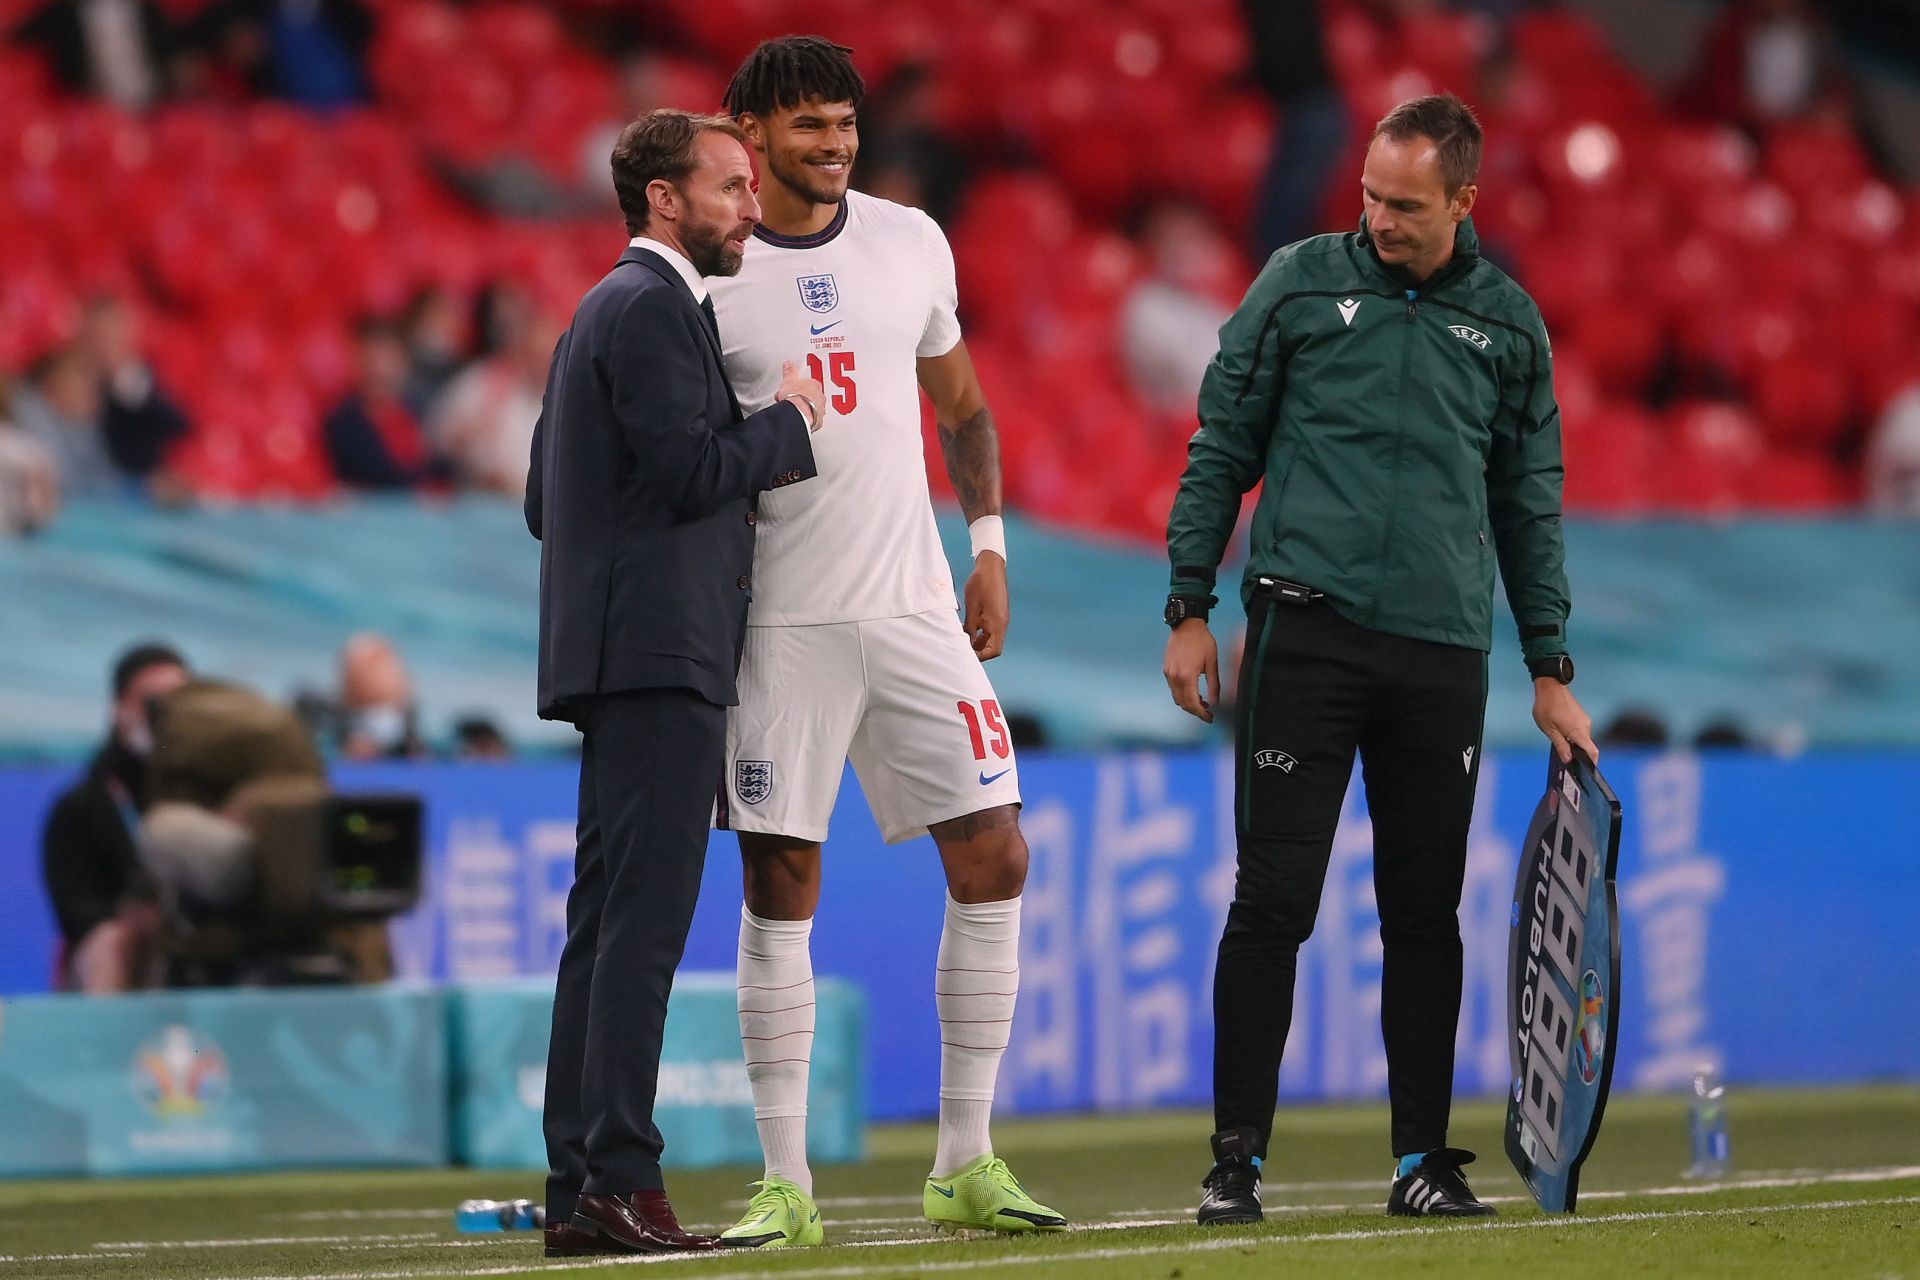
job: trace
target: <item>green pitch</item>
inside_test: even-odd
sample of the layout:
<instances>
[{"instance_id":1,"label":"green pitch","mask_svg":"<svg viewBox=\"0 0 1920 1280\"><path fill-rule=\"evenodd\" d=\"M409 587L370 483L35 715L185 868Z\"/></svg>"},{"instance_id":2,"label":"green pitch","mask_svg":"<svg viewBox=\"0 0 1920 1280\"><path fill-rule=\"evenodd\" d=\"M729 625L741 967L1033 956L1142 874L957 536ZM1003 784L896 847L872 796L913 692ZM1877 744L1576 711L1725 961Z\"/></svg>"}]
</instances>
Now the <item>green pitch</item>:
<instances>
[{"instance_id":1,"label":"green pitch","mask_svg":"<svg viewBox=\"0 0 1920 1280\"><path fill-rule=\"evenodd\" d=\"M1389 1168L1384 1105L1296 1110L1284 1113L1267 1170L1265 1226L1202 1231L1190 1223L1205 1158L1206 1117L1183 1113L997 1124L997 1148L1034 1194L1073 1218L1077 1230L1050 1238L953 1240L930 1236L919 1219L921 1188L934 1143L927 1125L877 1129L868 1165L820 1170L817 1188L832 1248L630 1264L592 1260L544 1262L532 1236L458 1236L450 1211L460 1198L538 1196L536 1175L464 1171L297 1174L109 1182L0 1183L0 1279L270 1277L292 1280L409 1280L412 1276L675 1275L837 1280L956 1273L1107 1280L1212 1280L1306 1270L1316 1275L1864 1276L1920 1278L1920 1089L1888 1088L1841 1092L1735 1093L1730 1114L1736 1172L1712 1187L1685 1183L1685 1112L1679 1100L1616 1098L1584 1178L1581 1214L1548 1221L1531 1206L1499 1150L1501 1112L1489 1103L1458 1108L1453 1139L1483 1154L1470 1171L1477 1191L1501 1204L1501 1218L1467 1225L1404 1224L1382 1217ZM757 1169L671 1174L671 1189L683 1220L717 1227L734 1219Z\"/></svg>"}]
</instances>

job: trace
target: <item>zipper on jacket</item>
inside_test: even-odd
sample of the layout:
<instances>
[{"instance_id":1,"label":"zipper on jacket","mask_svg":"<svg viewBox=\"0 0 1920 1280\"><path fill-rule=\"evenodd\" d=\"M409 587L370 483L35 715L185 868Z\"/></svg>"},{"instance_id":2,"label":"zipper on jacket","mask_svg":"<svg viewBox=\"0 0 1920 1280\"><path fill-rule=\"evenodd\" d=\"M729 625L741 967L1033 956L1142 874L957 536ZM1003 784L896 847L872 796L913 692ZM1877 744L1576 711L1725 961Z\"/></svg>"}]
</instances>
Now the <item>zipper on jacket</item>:
<instances>
[{"instance_id":1,"label":"zipper on jacket","mask_svg":"<svg viewBox=\"0 0 1920 1280\"><path fill-rule=\"evenodd\" d=\"M1407 398L1407 381L1415 335L1412 328L1417 318L1417 298L1409 297L1406 304L1406 327L1403 332L1403 349L1397 400L1396 429L1391 472L1392 482L1387 518L1378 560L1373 599L1369 613L1370 625L1377 624L1382 600L1383 579L1397 521Z\"/></svg>"}]
</instances>

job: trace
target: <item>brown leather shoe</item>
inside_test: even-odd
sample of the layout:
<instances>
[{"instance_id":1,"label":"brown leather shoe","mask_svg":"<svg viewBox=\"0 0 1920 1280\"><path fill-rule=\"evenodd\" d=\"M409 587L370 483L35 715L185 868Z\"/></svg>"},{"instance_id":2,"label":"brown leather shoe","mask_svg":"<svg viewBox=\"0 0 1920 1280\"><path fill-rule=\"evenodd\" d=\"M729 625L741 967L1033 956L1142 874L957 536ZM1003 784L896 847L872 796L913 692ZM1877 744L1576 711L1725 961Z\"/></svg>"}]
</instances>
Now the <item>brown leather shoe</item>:
<instances>
[{"instance_id":1,"label":"brown leather shoe","mask_svg":"<svg viewBox=\"0 0 1920 1280\"><path fill-rule=\"evenodd\" d=\"M664 1190L635 1191L629 1203L637 1216L662 1238L672 1242L674 1248L684 1251L704 1251L721 1248L723 1243L720 1237L687 1233L680 1227Z\"/></svg>"},{"instance_id":2,"label":"brown leather shoe","mask_svg":"<svg viewBox=\"0 0 1920 1280\"><path fill-rule=\"evenodd\" d=\"M571 1225L574 1230L591 1237L602 1253L704 1252L718 1249L720 1241L715 1237L689 1235L680 1229L661 1191L636 1193L627 1199L604 1194L584 1194L579 1197ZM641 1213L635 1205L644 1200L649 1212L660 1219L661 1225L656 1225Z\"/></svg>"},{"instance_id":3,"label":"brown leather shoe","mask_svg":"<svg viewBox=\"0 0 1920 1280\"><path fill-rule=\"evenodd\" d=\"M598 1237L579 1231L570 1220L557 1224L547 1224L544 1228L544 1255L549 1258L594 1255L606 1252Z\"/></svg>"}]
</instances>

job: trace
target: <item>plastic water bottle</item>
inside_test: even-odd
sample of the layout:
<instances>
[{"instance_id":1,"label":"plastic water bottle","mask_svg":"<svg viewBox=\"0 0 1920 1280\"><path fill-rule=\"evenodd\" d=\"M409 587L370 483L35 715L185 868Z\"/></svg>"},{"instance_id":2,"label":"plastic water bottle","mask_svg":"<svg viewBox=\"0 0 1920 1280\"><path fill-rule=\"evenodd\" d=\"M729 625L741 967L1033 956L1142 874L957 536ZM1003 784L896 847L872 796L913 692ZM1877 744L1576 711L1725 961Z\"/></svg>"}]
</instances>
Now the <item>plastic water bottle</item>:
<instances>
[{"instance_id":1,"label":"plastic water bottle","mask_svg":"<svg viewBox=\"0 0 1920 1280\"><path fill-rule=\"evenodd\" d=\"M1687 1177L1709 1179L1723 1177L1730 1169L1730 1143L1724 1085L1712 1070L1704 1070L1694 1076L1689 1111L1692 1164L1686 1172Z\"/></svg>"},{"instance_id":2,"label":"plastic water bottle","mask_svg":"<svg viewBox=\"0 0 1920 1280\"><path fill-rule=\"evenodd\" d=\"M461 1232L502 1232L536 1230L542 1225L539 1209L531 1199L521 1199L504 1202L492 1200L472 1199L460 1203L456 1210L455 1226Z\"/></svg>"}]
</instances>

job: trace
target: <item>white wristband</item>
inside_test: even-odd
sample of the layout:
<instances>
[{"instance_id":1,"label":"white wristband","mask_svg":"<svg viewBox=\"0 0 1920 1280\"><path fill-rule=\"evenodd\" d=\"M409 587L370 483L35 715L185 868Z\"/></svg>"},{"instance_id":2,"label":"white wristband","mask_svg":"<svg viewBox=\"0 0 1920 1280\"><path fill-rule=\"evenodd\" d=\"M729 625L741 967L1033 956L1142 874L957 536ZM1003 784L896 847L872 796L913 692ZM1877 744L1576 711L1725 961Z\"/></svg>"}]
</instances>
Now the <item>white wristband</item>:
<instances>
[{"instance_id":1,"label":"white wristband","mask_svg":"<svg viewBox=\"0 0 1920 1280\"><path fill-rule=\"evenodd\" d=\"M976 519L969 524L968 529L970 536L973 557L977 560L982 553L990 551L1000 556L1003 562L1007 559L1003 521L1000 515L987 515Z\"/></svg>"}]
</instances>

